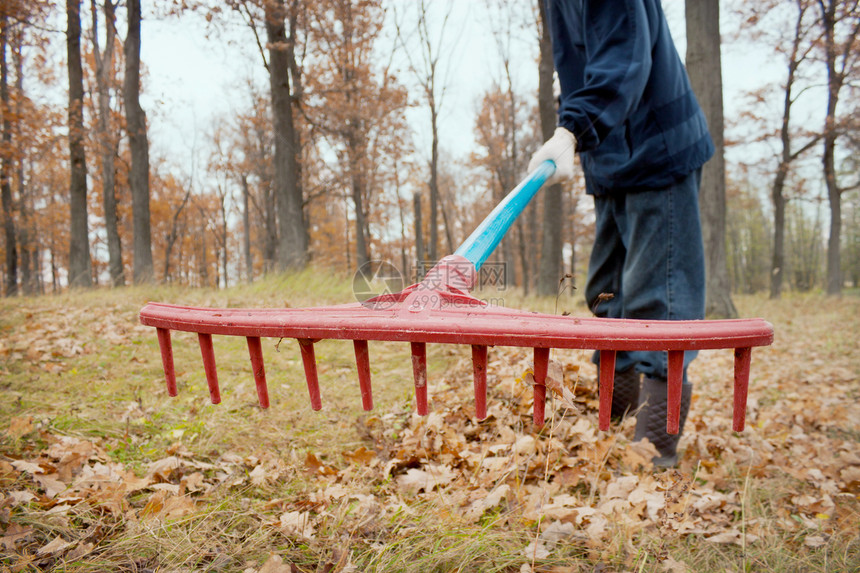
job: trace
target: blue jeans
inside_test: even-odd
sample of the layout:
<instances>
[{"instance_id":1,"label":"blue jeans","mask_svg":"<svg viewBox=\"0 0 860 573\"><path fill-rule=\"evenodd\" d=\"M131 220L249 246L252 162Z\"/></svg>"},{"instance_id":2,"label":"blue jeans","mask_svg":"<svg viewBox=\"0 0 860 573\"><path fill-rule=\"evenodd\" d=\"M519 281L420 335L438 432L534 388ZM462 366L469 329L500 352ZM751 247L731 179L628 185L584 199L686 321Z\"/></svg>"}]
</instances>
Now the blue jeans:
<instances>
[{"instance_id":1,"label":"blue jeans","mask_svg":"<svg viewBox=\"0 0 860 573\"><path fill-rule=\"evenodd\" d=\"M596 228L594 246L590 258L585 296L590 308L598 317L669 320L704 319L705 301L704 254L698 203L701 170L697 170L668 188L608 196L595 196ZM667 373L667 353L658 351L621 351L616 356L616 371L622 372L633 366L646 376L665 380ZM686 351L684 365L684 382L687 383L687 366L696 357L697 351ZM597 364L599 352L592 358Z\"/></svg>"}]
</instances>

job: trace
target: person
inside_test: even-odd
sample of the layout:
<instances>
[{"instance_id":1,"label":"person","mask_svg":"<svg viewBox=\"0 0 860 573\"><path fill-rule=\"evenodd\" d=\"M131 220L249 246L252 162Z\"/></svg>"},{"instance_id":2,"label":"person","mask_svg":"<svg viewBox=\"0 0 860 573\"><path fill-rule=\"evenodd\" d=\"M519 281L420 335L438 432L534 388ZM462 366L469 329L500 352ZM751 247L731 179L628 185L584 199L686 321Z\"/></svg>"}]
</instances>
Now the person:
<instances>
[{"instance_id":1,"label":"person","mask_svg":"<svg viewBox=\"0 0 860 573\"><path fill-rule=\"evenodd\" d=\"M698 202L701 168L715 150L704 118L670 33L660 0L545 0L555 67L561 89L556 132L532 157L529 172L549 158L557 167L548 184L573 178L575 153L579 155L588 194L593 196L596 219L595 241L590 258L585 293L588 306L599 317L672 320L704 318L705 298L704 256ZM618 352L613 397L613 414L638 410L634 439L648 438L658 449L655 466L676 466L679 435L666 433L667 352ZM687 378L687 368L696 352L685 353L681 421L682 430L689 410L692 387Z\"/></svg>"}]
</instances>

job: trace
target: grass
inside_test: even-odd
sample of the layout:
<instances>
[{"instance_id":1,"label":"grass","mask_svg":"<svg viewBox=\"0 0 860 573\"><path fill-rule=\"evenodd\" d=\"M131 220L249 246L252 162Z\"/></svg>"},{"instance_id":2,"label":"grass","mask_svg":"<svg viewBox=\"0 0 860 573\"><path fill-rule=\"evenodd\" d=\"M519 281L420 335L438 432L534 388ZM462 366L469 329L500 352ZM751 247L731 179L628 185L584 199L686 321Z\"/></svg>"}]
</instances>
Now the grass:
<instances>
[{"instance_id":1,"label":"grass","mask_svg":"<svg viewBox=\"0 0 860 573\"><path fill-rule=\"evenodd\" d=\"M312 270L293 276L279 276L221 291L158 286L117 289L0 301L0 431L30 415L35 429L19 437L7 432L0 437L0 462L32 459L51 445L52 436L73 436L99 443L107 463L117 463L139 476L180 446L183 458L199 463L204 479L214 484L226 456L238 459L230 468L245 484L213 488L194 497L193 511L166 520L146 517L153 490L130 493L116 512L106 503L88 500L52 514L43 489L27 473L0 474L0 494L29 491L38 497L26 504L0 503L0 538L14 526L34 529L32 542L0 546L0 567L11 570L106 571L228 571L257 570L274 553L299 571L520 571L533 562L522 549L535 540L538 524L523 518L517 505L500 506L473 524L442 496L405 497L376 469L350 463L346 455L361 448L385 452L407 431L412 404L411 363L407 345L371 344L375 411L362 411L350 343L327 340L316 345L324 407L320 413L310 411L298 348L294 341L263 341L272 407L266 412L258 408L244 341L238 338L214 338L223 404L211 406L194 335L176 333L173 340L180 396L167 397L155 333L137 324L137 312L148 300L225 307L299 307L351 302L349 278ZM600 544L575 536L535 563L538 571L660 571L670 557L696 571L860 571L860 542L857 535L781 527L793 519L792 496L813 492L808 483L776 469L751 476L750 466L727 461L724 491L739 491L743 501L735 525L755 527L760 540L746 545L709 543L700 535L667 535L660 528L619 529ZM777 326L777 345L756 355L783 379L801 372L824 385L842 370L847 399L855 401L860 391L857 338L860 299L849 297L836 301L812 294L789 294L779 302L752 295L735 299L744 316L765 316ZM525 297L506 290L504 305L553 313L587 314L580 297ZM430 382L467 383L470 373L450 373L469 350L429 346ZM810 435L830 435L858 444L857 428L812 415L794 422ZM312 540L286 532L277 525L282 514L309 511L318 517ZM757 408L786 408L802 386L763 385ZM35 551L57 536L90 550L80 555L39 556ZM367 514L360 498L341 497L318 501L326 488L336 483L386 506ZM254 486L249 474L261 458L281 470L276 478ZM340 472L337 479L309 473L306 458L309 453ZM840 519L860 523L856 496L840 504ZM805 357L783 343L808 337ZM806 540L818 534L825 542L812 548Z\"/></svg>"}]
</instances>

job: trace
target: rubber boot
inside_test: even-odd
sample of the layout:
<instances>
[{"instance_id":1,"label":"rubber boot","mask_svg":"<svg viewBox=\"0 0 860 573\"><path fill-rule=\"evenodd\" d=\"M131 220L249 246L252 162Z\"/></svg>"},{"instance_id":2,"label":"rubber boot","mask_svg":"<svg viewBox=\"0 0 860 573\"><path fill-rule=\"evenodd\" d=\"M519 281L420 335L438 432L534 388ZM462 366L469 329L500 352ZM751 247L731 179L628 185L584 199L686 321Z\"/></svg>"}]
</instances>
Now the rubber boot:
<instances>
[{"instance_id":1,"label":"rubber boot","mask_svg":"<svg viewBox=\"0 0 860 573\"><path fill-rule=\"evenodd\" d=\"M681 437L690 406L692 390L692 384L682 384L681 408L678 434L674 435L666 433L668 403L667 396L668 383L664 380L656 379L644 376L640 394L640 402L641 406L638 414L634 440L637 441L646 438L655 445L659 453L652 461L656 467L663 468L674 467L678 462L677 445Z\"/></svg>"},{"instance_id":2,"label":"rubber boot","mask_svg":"<svg viewBox=\"0 0 860 573\"><path fill-rule=\"evenodd\" d=\"M636 410L639 404L640 386L640 373L636 371L635 367L631 367L625 371L615 373L611 412L611 418L619 420Z\"/></svg>"}]
</instances>

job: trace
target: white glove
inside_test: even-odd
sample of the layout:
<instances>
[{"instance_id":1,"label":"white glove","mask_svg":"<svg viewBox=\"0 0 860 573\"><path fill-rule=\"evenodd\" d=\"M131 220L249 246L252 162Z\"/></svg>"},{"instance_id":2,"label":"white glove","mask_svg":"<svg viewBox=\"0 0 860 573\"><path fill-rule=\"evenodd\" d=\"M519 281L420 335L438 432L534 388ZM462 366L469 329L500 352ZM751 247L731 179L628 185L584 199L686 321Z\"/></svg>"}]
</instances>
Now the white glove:
<instances>
[{"instance_id":1,"label":"white glove","mask_svg":"<svg viewBox=\"0 0 860 573\"><path fill-rule=\"evenodd\" d=\"M574 159L576 143L575 136L568 130L562 127L557 127L553 135L532 157L528 166L528 173L534 171L544 160L552 160L556 166L556 172L544 183L549 185L572 179L574 174Z\"/></svg>"}]
</instances>

